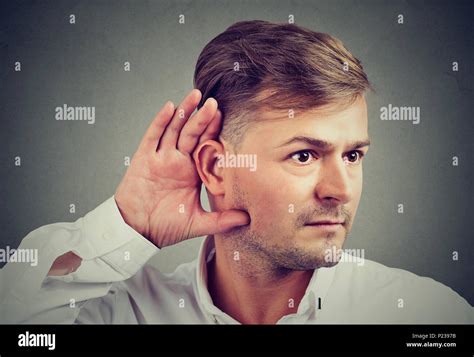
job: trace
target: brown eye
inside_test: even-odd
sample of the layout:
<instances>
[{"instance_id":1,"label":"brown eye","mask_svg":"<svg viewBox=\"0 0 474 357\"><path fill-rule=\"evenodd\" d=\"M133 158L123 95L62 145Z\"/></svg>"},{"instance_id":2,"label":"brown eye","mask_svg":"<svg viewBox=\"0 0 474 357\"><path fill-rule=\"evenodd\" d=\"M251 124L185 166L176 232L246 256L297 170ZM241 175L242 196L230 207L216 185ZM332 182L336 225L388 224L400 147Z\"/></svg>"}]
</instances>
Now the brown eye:
<instances>
[{"instance_id":1,"label":"brown eye","mask_svg":"<svg viewBox=\"0 0 474 357\"><path fill-rule=\"evenodd\" d=\"M347 154L345 159L344 160L352 164L356 163L356 164L360 163L361 160L364 155L362 152L358 151L352 151Z\"/></svg>"},{"instance_id":2,"label":"brown eye","mask_svg":"<svg viewBox=\"0 0 474 357\"><path fill-rule=\"evenodd\" d=\"M356 162L359 158L359 153L354 151L354 152L349 153L348 158L349 161L352 162Z\"/></svg>"},{"instance_id":3,"label":"brown eye","mask_svg":"<svg viewBox=\"0 0 474 357\"><path fill-rule=\"evenodd\" d=\"M313 156L309 151L301 151L291 155L291 158L301 164L306 164L310 162Z\"/></svg>"}]
</instances>

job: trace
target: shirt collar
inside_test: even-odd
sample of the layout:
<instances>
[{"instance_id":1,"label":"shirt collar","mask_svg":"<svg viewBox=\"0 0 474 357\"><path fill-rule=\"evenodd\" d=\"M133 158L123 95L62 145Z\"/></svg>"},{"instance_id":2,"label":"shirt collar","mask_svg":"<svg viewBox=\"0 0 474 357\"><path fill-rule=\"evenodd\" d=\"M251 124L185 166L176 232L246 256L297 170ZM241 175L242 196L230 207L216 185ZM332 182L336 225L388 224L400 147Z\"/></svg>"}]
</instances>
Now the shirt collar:
<instances>
[{"instance_id":1,"label":"shirt collar","mask_svg":"<svg viewBox=\"0 0 474 357\"><path fill-rule=\"evenodd\" d=\"M203 241L200 248L197 261L196 277L198 298L199 303L206 312L214 316L225 316L232 322L237 322L215 306L209 293L207 286L207 263L211 261L215 254L214 236L207 236ZM312 276L305 293L299 305L296 315L304 316L308 317L313 311L316 315L320 297L322 304L333 281L337 265L330 268L323 268L315 269Z\"/></svg>"}]
</instances>

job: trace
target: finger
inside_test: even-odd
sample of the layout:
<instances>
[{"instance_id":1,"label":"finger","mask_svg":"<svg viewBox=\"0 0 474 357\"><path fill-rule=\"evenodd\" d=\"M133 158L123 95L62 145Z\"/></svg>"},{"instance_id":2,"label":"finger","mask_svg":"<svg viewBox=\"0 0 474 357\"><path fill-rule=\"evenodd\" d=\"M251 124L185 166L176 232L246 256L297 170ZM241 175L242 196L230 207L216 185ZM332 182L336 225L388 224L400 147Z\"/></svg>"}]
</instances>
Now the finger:
<instances>
[{"instance_id":1,"label":"finger","mask_svg":"<svg viewBox=\"0 0 474 357\"><path fill-rule=\"evenodd\" d=\"M246 212L238 210L229 210L221 212L204 212L194 221L194 225L192 229L192 235L196 237L212 234L220 234L225 233L236 227L248 225L250 222L250 217Z\"/></svg>"},{"instance_id":2,"label":"finger","mask_svg":"<svg viewBox=\"0 0 474 357\"><path fill-rule=\"evenodd\" d=\"M213 119L208 125L206 129L199 139L199 144L207 140L217 140L218 137L221 131L222 117L222 112L218 109L216 112L216 114Z\"/></svg>"},{"instance_id":3,"label":"finger","mask_svg":"<svg viewBox=\"0 0 474 357\"><path fill-rule=\"evenodd\" d=\"M184 126L179 135L178 144L178 150L184 153L191 153L194 149L198 142L201 135L206 129L209 124L214 118L216 114L217 110L217 104L216 100L212 98L208 98L204 104L197 113L190 118Z\"/></svg>"},{"instance_id":4,"label":"finger","mask_svg":"<svg viewBox=\"0 0 474 357\"><path fill-rule=\"evenodd\" d=\"M193 112L196 108L200 101L202 96L200 91L196 89L193 89L178 107L171 121L166 128L164 133L160 141L159 149L163 149L172 148L176 149L177 145L177 141L181 130L184 125L189 117Z\"/></svg>"},{"instance_id":5,"label":"finger","mask_svg":"<svg viewBox=\"0 0 474 357\"><path fill-rule=\"evenodd\" d=\"M171 101L167 101L165 104L157 114L149 126L147 130L144 135L140 144L140 148L146 151L156 151L158 144L163 133L166 127L171 120L173 116L174 112L174 105Z\"/></svg>"}]
</instances>

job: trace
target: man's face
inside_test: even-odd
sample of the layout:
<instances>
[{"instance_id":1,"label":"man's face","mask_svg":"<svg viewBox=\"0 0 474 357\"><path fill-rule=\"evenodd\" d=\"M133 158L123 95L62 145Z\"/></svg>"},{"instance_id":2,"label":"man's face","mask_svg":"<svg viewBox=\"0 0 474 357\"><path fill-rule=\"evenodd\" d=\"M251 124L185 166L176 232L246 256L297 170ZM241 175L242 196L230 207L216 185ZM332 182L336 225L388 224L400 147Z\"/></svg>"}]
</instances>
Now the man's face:
<instances>
[{"instance_id":1,"label":"man's face","mask_svg":"<svg viewBox=\"0 0 474 357\"><path fill-rule=\"evenodd\" d=\"M238 154L256 154L257 168L254 172L246 168L232 168L225 174L225 207L247 210L251 219L251 225L236 230L232 238L279 267L295 270L304 270L333 265L338 261L327 261L327 250L341 249L353 222L361 195L363 178L361 155L368 151L368 125L366 101L360 97L346 108L334 105L303 113L296 113L292 119L287 113L268 111L249 127L238 150ZM225 150L233 150L225 143ZM341 224L323 224L337 221Z\"/></svg>"}]
</instances>

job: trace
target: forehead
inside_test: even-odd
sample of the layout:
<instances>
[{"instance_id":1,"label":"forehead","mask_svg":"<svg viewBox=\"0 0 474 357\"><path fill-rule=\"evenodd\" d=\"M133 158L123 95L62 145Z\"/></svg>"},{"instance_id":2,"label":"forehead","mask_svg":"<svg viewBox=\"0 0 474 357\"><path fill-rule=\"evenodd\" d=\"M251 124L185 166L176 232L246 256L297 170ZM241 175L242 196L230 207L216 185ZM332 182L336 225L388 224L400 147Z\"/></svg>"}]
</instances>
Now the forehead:
<instances>
[{"instance_id":1,"label":"forehead","mask_svg":"<svg viewBox=\"0 0 474 357\"><path fill-rule=\"evenodd\" d=\"M284 111L262 110L257 114L255 120L249 127L243 141L243 146L258 144L260 146L265 146L272 145L281 141L285 141L293 136L304 135L324 140L337 145L360 140L366 140L368 137L368 128L367 109L366 102L364 97L359 97L355 101L348 105L333 104L313 110L309 110L304 112L291 111L291 109Z\"/></svg>"}]
</instances>

